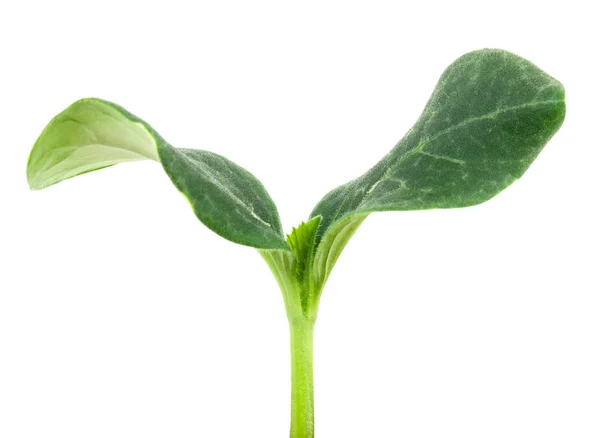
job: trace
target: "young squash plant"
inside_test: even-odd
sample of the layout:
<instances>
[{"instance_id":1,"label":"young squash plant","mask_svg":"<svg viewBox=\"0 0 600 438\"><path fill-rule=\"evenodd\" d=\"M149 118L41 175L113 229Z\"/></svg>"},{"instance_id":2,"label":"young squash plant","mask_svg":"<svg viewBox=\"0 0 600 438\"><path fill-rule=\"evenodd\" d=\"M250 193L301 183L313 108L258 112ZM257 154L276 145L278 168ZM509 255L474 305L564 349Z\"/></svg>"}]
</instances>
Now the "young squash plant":
<instances>
[{"instance_id":1,"label":"young squash plant","mask_svg":"<svg viewBox=\"0 0 600 438\"><path fill-rule=\"evenodd\" d=\"M291 438L309 438L314 436L313 371L313 332L322 290L340 254L361 223L373 212L467 207L487 201L520 178L562 123L565 115L565 97L562 85L530 62L506 51L486 49L466 54L450 65L442 75L421 116L410 130L383 159L361 176L329 192L316 206L306 221L285 237L275 204L259 180L243 168L224 157L209 151L172 147L147 123L116 104L93 98L79 100L55 117L43 131L33 147L28 161L27 176L31 188L37 190L84 173L127 161L154 160L160 164L177 189L186 197L199 220L216 233L232 242L257 248L273 273L282 292L290 327L292 378Z\"/></svg>"}]
</instances>

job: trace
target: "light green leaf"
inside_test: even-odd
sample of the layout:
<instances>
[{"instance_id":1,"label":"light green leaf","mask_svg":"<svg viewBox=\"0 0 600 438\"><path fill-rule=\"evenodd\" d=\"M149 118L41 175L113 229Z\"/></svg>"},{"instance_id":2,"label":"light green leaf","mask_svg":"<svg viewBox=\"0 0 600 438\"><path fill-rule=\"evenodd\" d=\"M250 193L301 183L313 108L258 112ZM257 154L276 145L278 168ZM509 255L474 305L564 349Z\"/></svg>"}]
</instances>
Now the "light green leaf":
<instances>
[{"instance_id":1,"label":"light green leaf","mask_svg":"<svg viewBox=\"0 0 600 438\"><path fill-rule=\"evenodd\" d=\"M75 176L123 162L144 160L148 159L159 161L155 138L144 124L131 119L127 113L114 105L97 99L83 99L76 102L55 117L46 127L37 140L30 154L27 170L27 177L31 189L38 190Z\"/></svg>"},{"instance_id":2,"label":"light green leaf","mask_svg":"<svg viewBox=\"0 0 600 438\"><path fill-rule=\"evenodd\" d=\"M258 248L275 249L289 249L284 239L278 212L272 200L261 183L249 172L222 156L207 151L173 148L148 124L119 106L109 102L94 98L79 100L57 116L48 124L36 142L30 155L27 170L28 181L32 189L41 189L77 175L120 163L148 159L160 162L169 177L178 189L189 201L197 217L209 228L223 237L234 242Z\"/></svg>"},{"instance_id":3,"label":"light green leaf","mask_svg":"<svg viewBox=\"0 0 600 438\"><path fill-rule=\"evenodd\" d=\"M307 270L306 269L310 264L314 254L314 247L315 237L321 217L317 216L306 222L302 222L297 228L293 227L292 232L287 237L287 241L294 254L294 258L293 271L295 276L302 282L305 276Z\"/></svg>"},{"instance_id":4,"label":"light green leaf","mask_svg":"<svg viewBox=\"0 0 600 438\"><path fill-rule=\"evenodd\" d=\"M326 235L349 216L379 211L466 207L488 200L510 185L523 174L562 123L565 115L565 97L562 85L530 62L511 53L499 50L486 49L469 53L458 59L445 71L418 121L397 145L376 165L360 177L328 193L313 210L311 217L322 216L317 238L319 242L332 241Z\"/></svg>"}]
</instances>

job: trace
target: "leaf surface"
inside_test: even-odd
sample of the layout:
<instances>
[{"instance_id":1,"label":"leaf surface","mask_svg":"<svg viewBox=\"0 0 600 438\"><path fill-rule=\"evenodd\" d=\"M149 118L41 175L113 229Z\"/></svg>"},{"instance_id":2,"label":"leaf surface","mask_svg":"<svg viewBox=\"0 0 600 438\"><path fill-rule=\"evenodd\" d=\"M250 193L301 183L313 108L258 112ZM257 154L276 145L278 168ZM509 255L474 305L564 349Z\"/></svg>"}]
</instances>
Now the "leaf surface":
<instances>
[{"instance_id":1,"label":"leaf surface","mask_svg":"<svg viewBox=\"0 0 600 438\"><path fill-rule=\"evenodd\" d=\"M565 97L562 85L530 62L514 54L500 50L485 49L466 54L454 62L442 75L422 114L414 126L382 160L360 177L329 192L314 208L311 217L322 216L317 238L319 242L325 241L326 234L339 228L335 225L349 216L379 211L391 211L465 207L481 203L490 199L518 179L530 165L548 141L561 125L565 115Z\"/></svg>"},{"instance_id":2,"label":"leaf surface","mask_svg":"<svg viewBox=\"0 0 600 438\"><path fill-rule=\"evenodd\" d=\"M197 217L209 228L223 237L234 242L258 248L271 249L288 249L276 207L261 182L248 171L220 155L207 151L172 147L148 124L119 106L103 100L90 98L77 101L53 119L44 130L36 142L30 155L27 170L28 181L32 189L41 189L77 175L124 162L149 159L160 162L169 177L177 188L188 200Z\"/></svg>"}]
</instances>

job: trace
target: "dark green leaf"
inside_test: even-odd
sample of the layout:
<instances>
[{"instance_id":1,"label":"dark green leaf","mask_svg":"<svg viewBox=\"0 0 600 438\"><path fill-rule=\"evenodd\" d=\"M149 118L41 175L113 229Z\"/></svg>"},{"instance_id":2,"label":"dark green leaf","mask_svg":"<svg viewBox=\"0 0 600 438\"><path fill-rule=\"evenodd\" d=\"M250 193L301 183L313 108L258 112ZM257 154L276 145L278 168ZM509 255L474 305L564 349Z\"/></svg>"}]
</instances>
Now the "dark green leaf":
<instances>
[{"instance_id":1,"label":"dark green leaf","mask_svg":"<svg viewBox=\"0 0 600 438\"><path fill-rule=\"evenodd\" d=\"M275 249L287 249L276 207L261 183L252 174L224 157L207 151L173 148L149 125L119 106L99 99L83 99L76 102L53 119L44 130L35 144L30 156L27 169L28 181L32 189L41 189L74 176L123 162L149 159L161 162L167 174L178 189L189 201L198 218L209 228L223 237L234 242L258 248Z\"/></svg>"},{"instance_id":2,"label":"dark green leaf","mask_svg":"<svg viewBox=\"0 0 600 438\"><path fill-rule=\"evenodd\" d=\"M489 200L521 176L561 125L565 115L565 97L562 85L527 60L505 51L486 49L469 53L458 59L445 71L418 121L399 143L376 165L360 177L328 193L317 205L310 216L322 216L317 238L321 240L338 222L351 215L379 211L466 207Z\"/></svg>"}]
</instances>

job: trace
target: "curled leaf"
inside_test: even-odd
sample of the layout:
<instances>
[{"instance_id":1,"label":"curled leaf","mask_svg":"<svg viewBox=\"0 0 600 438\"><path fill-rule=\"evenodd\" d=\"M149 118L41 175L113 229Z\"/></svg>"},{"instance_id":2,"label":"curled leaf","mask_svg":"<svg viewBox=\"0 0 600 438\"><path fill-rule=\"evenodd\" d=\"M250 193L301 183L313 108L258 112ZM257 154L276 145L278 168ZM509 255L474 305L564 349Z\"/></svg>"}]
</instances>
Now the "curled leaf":
<instances>
[{"instance_id":1,"label":"curled leaf","mask_svg":"<svg viewBox=\"0 0 600 438\"><path fill-rule=\"evenodd\" d=\"M78 175L124 162L149 159L160 162L168 176L181 193L187 198L197 217L209 228L223 237L234 242L258 248L273 249L287 249L277 209L261 182L248 171L220 155L202 150L173 148L148 124L116 104L98 99L91 98L77 101L53 119L45 128L32 149L27 168L27 178L32 189L41 189Z\"/></svg>"}]
</instances>

